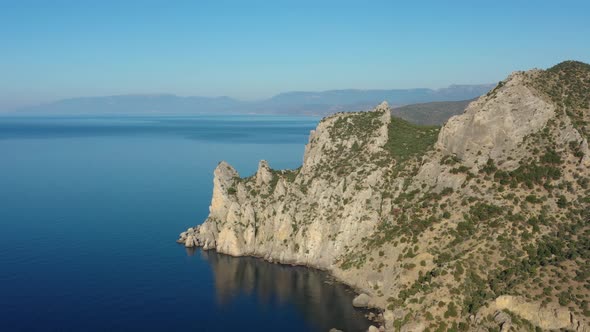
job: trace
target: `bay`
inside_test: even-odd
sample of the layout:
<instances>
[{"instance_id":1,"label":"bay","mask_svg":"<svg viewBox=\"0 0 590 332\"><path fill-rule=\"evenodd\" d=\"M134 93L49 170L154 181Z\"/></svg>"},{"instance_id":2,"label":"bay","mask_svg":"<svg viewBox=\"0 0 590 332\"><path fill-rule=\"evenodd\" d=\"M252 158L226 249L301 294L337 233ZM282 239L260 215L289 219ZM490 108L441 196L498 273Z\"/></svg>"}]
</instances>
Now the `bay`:
<instances>
[{"instance_id":1,"label":"bay","mask_svg":"<svg viewBox=\"0 0 590 332\"><path fill-rule=\"evenodd\" d=\"M305 268L277 265L253 258L235 258L209 251L189 250L175 243L178 233L206 219L212 188L212 173L218 162L225 159L244 176L254 174L259 159L266 159L274 169L295 168L300 165L309 132L319 122L317 118L268 116L194 116L190 117L92 117L0 118L0 309L0 331L222 331L235 330L326 331L333 326L348 331L360 331L369 326L363 313L350 306L354 294L345 286L334 282L323 272Z\"/></svg>"}]
</instances>

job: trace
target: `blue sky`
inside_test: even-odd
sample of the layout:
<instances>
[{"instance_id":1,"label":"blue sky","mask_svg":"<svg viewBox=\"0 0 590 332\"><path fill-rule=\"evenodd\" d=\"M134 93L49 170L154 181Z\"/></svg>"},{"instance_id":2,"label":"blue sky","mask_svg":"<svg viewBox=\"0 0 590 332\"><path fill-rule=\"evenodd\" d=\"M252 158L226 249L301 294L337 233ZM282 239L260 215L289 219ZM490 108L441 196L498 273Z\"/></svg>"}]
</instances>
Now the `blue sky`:
<instances>
[{"instance_id":1,"label":"blue sky","mask_svg":"<svg viewBox=\"0 0 590 332\"><path fill-rule=\"evenodd\" d=\"M590 1L244 1L83 1L53 1L0 0L0 110L68 97L139 93L163 93L210 96L226 95L243 99L256 99L291 90L321 90L345 88L380 88L443 87L453 83L466 84L497 82L514 70L550 66L563 60L572 59L590 62Z\"/></svg>"}]
</instances>

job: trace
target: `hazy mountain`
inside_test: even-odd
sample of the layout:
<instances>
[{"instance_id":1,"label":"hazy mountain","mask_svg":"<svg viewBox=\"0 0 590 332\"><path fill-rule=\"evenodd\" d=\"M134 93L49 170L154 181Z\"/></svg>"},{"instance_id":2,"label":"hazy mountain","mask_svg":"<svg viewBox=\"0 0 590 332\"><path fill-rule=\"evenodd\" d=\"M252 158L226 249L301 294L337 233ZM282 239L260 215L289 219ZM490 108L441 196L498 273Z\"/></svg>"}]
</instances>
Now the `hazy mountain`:
<instances>
[{"instance_id":1,"label":"hazy mountain","mask_svg":"<svg viewBox=\"0 0 590 332\"><path fill-rule=\"evenodd\" d=\"M184 97L168 94L144 95L126 95L95 97L85 97L66 99L46 104L19 109L16 113L24 115L84 115L99 114L103 115L160 114L180 115L187 114L251 113L272 114L293 114L324 115L340 111L356 111L366 109L379 102L386 101L393 105L401 105L439 101L446 101L472 99L488 92L494 86L487 84L482 85L452 85L447 88L437 89L351 90L334 90L319 92L292 92L282 93L268 99L250 102L242 101L226 97Z\"/></svg>"},{"instance_id":2,"label":"hazy mountain","mask_svg":"<svg viewBox=\"0 0 590 332\"><path fill-rule=\"evenodd\" d=\"M196 96L182 97L170 94L160 94L144 95L140 94L138 95L126 95L91 97L85 97L66 99L42 105L24 108L17 111L22 114L70 115L83 115L94 114L109 115L120 114L124 115L137 114L186 114L215 113L237 109L245 103L228 97L200 97Z\"/></svg>"},{"instance_id":3,"label":"hazy mountain","mask_svg":"<svg viewBox=\"0 0 590 332\"><path fill-rule=\"evenodd\" d=\"M277 95L269 99L268 102L278 105L309 104L321 104L328 105L343 104L347 105L354 104L370 103L373 104L385 101L399 105L435 101L448 101L472 99L480 96L486 93L495 86L492 84L484 84L480 85L452 85L446 88L438 89L435 90L422 88L414 89L370 90L332 90L320 92L288 92Z\"/></svg>"},{"instance_id":4,"label":"hazy mountain","mask_svg":"<svg viewBox=\"0 0 590 332\"><path fill-rule=\"evenodd\" d=\"M472 99L481 96L493 88L494 84L483 84L481 85L452 85L446 88L433 90L424 88L414 89L368 90L356 90L352 89L342 90L332 90L320 92L287 92L278 95L252 106L255 111L261 112L323 115L341 111L355 111L369 109L376 104L386 100L389 104L399 106L403 105L439 101L451 101Z\"/></svg>"}]
</instances>

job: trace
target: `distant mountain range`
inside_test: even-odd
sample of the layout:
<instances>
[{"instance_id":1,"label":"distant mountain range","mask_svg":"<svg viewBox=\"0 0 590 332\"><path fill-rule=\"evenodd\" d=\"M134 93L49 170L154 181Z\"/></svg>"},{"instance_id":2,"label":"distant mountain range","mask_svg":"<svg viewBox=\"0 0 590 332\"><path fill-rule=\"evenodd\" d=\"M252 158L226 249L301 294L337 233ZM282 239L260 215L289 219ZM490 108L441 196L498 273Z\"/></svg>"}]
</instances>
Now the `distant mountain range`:
<instances>
[{"instance_id":1,"label":"distant mountain range","mask_svg":"<svg viewBox=\"0 0 590 332\"><path fill-rule=\"evenodd\" d=\"M356 111L370 108L383 101L388 101L390 105L401 106L410 104L473 99L487 93L494 85L489 83L480 85L452 85L446 88L438 89L427 89L357 90L352 89L342 90L332 90L320 92L288 92L279 94L270 98L258 101L242 101L228 97L184 97L168 94L144 95L126 95L95 97L83 97L60 100L55 102L20 109L11 114L28 115L124 115L155 114L178 115L201 114L241 114L239 113L306 115L325 115L331 113L343 111Z\"/></svg>"}]
</instances>

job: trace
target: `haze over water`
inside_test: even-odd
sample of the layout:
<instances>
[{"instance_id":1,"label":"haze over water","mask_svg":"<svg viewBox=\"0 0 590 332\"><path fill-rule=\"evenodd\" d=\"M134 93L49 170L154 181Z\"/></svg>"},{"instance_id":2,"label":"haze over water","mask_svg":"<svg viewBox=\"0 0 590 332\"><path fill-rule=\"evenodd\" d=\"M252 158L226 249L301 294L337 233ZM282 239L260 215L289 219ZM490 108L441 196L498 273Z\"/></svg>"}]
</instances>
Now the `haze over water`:
<instances>
[{"instance_id":1,"label":"haze over water","mask_svg":"<svg viewBox=\"0 0 590 332\"><path fill-rule=\"evenodd\" d=\"M213 169L220 160L226 160L244 176L254 173L259 159L267 159L273 168L294 168L299 166L309 131L315 127L318 118L197 116L178 118L153 117L143 118L0 118L0 308L0 331L126 331L131 330L154 331L216 331L239 330L326 331L332 327L353 331L363 330L368 324L362 313L351 308L352 294L346 287L329 282L325 274L304 268L281 266L250 258L235 258L210 252L188 250L175 243L178 233L206 219L211 194Z\"/></svg>"}]
</instances>

